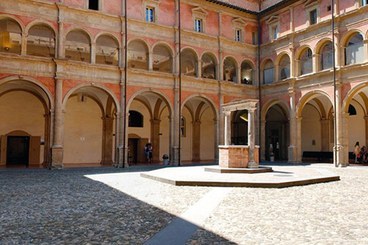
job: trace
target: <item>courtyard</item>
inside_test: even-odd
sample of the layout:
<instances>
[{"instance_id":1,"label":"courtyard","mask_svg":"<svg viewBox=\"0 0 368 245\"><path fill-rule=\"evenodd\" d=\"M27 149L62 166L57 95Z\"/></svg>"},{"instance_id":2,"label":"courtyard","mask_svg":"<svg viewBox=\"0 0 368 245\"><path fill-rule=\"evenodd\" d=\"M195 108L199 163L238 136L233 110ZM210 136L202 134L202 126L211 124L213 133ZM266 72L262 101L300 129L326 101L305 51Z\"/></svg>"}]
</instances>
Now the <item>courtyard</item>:
<instances>
[{"instance_id":1,"label":"courtyard","mask_svg":"<svg viewBox=\"0 0 368 245\"><path fill-rule=\"evenodd\" d=\"M340 181L303 186L275 189L260 188L175 186L141 177L141 173L159 168L155 167L136 166L125 169L107 168L75 168L51 171L44 169L0 169L0 244L193 244L368 244L368 224L366 220L368 216L368 196L366 192L368 180L368 167L357 166L337 169L331 164L315 164L296 167L305 169L316 168L332 172L340 176Z\"/></svg>"}]
</instances>

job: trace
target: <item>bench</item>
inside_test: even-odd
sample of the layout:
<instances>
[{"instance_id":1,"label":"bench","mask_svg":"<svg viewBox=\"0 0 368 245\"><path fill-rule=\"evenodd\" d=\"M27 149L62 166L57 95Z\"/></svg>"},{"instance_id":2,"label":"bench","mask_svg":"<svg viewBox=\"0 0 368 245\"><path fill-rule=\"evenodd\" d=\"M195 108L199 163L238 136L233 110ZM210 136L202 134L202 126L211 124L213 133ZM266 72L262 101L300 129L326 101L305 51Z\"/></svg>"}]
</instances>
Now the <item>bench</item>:
<instances>
[{"instance_id":1,"label":"bench","mask_svg":"<svg viewBox=\"0 0 368 245\"><path fill-rule=\"evenodd\" d=\"M333 162L333 152L315 151L304 151L302 157L302 161L309 162Z\"/></svg>"}]
</instances>

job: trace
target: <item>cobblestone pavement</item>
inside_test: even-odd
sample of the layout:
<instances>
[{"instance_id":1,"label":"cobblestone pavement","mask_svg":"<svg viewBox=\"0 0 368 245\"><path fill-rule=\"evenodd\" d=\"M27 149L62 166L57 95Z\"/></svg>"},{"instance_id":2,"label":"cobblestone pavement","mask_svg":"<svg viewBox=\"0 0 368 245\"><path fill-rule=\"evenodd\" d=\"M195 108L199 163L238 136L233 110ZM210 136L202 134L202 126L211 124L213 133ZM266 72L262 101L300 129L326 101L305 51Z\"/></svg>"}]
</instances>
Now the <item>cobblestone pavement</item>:
<instances>
[{"instance_id":1,"label":"cobblestone pavement","mask_svg":"<svg viewBox=\"0 0 368 245\"><path fill-rule=\"evenodd\" d=\"M56 170L52 171L41 169L0 169L0 244L141 244L168 225L173 218L178 217L197 202L207 193L217 187L182 187L169 185L140 177L140 173L150 169L133 167L128 169L102 168ZM310 165L309 167L325 168L341 176L341 181L314 185L277 189L232 188L211 214L187 242L187 244L368 244L368 167L335 168L331 165Z\"/></svg>"}]
</instances>

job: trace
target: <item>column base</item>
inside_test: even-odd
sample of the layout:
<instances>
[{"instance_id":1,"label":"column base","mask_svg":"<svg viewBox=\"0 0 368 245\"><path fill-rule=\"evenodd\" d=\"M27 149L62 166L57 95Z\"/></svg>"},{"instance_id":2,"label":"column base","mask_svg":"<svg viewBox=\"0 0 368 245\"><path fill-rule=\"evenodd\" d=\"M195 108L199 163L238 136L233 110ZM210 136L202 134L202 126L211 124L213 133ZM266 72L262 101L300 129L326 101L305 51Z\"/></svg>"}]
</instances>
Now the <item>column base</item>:
<instances>
[{"instance_id":1,"label":"column base","mask_svg":"<svg viewBox=\"0 0 368 245\"><path fill-rule=\"evenodd\" d=\"M129 148L125 148L121 146L120 145L117 149L118 157L118 162L114 164L115 167L122 168L129 167L128 158L128 153L127 149ZM123 154L125 151L125 155Z\"/></svg>"},{"instance_id":2,"label":"column base","mask_svg":"<svg viewBox=\"0 0 368 245\"><path fill-rule=\"evenodd\" d=\"M52 147L52 151L51 168L54 169L62 169L63 167L63 147L61 146L54 146Z\"/></svg>"},{"instance_id":3,"label":"column base","mask_svg":"<svg viewBox=\"0 0 368 245\"><path fill-rule=\"evenodd\" d=\"M298 159L297 161L296 151L296 147L292 145L291 144L288 148L288 163L299 163Z\"/></svg>"}]
</instances>

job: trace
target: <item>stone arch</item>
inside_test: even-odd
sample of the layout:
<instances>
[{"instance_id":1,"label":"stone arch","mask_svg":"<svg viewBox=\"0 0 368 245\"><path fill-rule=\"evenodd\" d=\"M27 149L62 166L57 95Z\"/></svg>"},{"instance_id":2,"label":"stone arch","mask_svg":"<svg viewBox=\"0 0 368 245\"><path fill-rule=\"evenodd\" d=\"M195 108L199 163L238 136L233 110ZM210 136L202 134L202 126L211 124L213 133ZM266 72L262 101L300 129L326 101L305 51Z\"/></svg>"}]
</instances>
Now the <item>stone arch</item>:
<instances>
[{"instance_id":1,"label":"stone arch","mask_svg":"<svg viewBox=\"0 0 368 245\"><path fill-rule=\"evenodd\" d=\"M325 91L319 90L313 90L315 91L311 91L302 96L302 97L299 101L296 107L296 115L297 117L301 117L301 114L304 106L310 101L315 98L319 96L324 96L328 99L331 104L333 104L333 100L330 97Z\"/></svg>"},{"instance_id":2,"label":"stone arch","mask_svg":"<svg viewBox=\"0 0 368 245\"><path fill-rule=\"evenodd\" d=\"M89 32L81 28L76 28L68 31L65 36L65 57L72 60L86 62L88 63L91 62L91 44L92 40L91 36Z\"/></svg>"},{"instance_id":3,"label":"stone arch","mask_svg":"<svg viewBox=\"0 0 368 245\"><path fill-rule=\"evenodd\" d=\"M18 54L19 56L22 52L22 37L24 34L24 27L15 18L6 16L0 18L0 32L2 32L2 39L0 45L0 52L4 52ZM4 24L1 23L4 22Z\"/></svg>"},{"instance_id":4,"label":"stone arch","mask_svg":"<svg viewBox=\"0 0 368 245\"><path fill-rule=\"evenodd\" d=\"M181 112L181 116L185 118L186 125L180 125L184 127L185 135L182 135L182 142L181 157L183 161L190 161L194 162L203 161L215 161L217 154L217 129L218 113L214 105L212 100L202 95L197 95L195 94L183 100ZM192 119L191 121L187 119ZM181 130L183 133L183 128Z\"/></svg>"},{"instance_id":5,"label":"stone arch","mask_svg":"<svg viewBox=\"0 0 368 245\"><path fill-rule=\"evenodd\" d=\"M160 161L163 154L171 155L172 145L172 119L173 110L172 106L169 102L169 99L163 93L149 89L143 89L138 91L131 96L127 103L127 110L134 110L142 114L143 118L143 127L139 128L127 128L127 135L134 133L140 137L138 138L127 138L129 149L131 150L129 154L130 159L132 159L131 164L144 163L149 160L145 158L144 147L147 143L151 143L153 148L152 155L153 156L152 160L156 163Z\"/></svg>"},{"instance_id":6,"label":"stone arch","mask_svg":"<svg viewBox=\"0 0 368 245\"><path fill-rule=\"evenodd\" d=\"M181 54L181 70L182 74L188 76L192 76L197 77L198 75L198 66L199 58L198 54L195 49L194 49L190 47L186 47L182 49Z\"/></svg>"},{"instance_id":7,"label":"stone arch","mask_svg":"<svg viewBox=\"0 0 368 245\"><path fill-rule=\"evenodd\" d=\"M226 81L231 81L236 83L238 79L239 74L238 73L238 68L239 66L237 60L232 56L225 56L223 60L223 67L222 65L223 73L223 80Z\"/></svg>"},{"instance_id":8,"label":"stone arch","mask_svg":"<svg viewBox=\"0 0 368 245\"><path fill-rule=\"evenodd\" d=\"M321 54L321 50L325 45L326 43L331 42L332 42L331 38L322 38L322 39L318 41L318 42L315 46L313 50L312 50L314 54Z\"/></svg>"},{"instance_id":9,"label":"stone arch","mask_svg":"<svg viewBox=\"0 0 368 245\"><path fill-rule=\"evenodd\" d=\"M270 58L268 58L263 60L260 67L261 67L262 73L261 72L263 84L269 84L275 81L275 66L273 60Z\"/></svg>"},{"instance_id":10,"label":"stone arch","mask_svg":"<svg viewBox=\"0 0 368 245\"><path fill-rule=\"evenodd\" d=\"M253 62L249 59L244 59L241 63L241 83L246 84L253 84L255 76L255 71L254 67L255 67Z\"/></svg>"},{"instance_id":11,"label":"stone arch","mask_svg":"<svg viewBox=\"0 0 368 245\"><path fill-rule=\"evenodd\" d=\"M152 67L154 71L158 71L163 72L172 73L174 69L174 62L173 51L170 45L165 42L159 41L152 46L152 49L150 53L152 54Z\"/></svg>"},{"instance_id":12,"label":"stone arch","mask_svg":"<svg viewBox=\"0 0 368 245\"><path fill-rule=\"evenodd\" d=\"M127 45L128 51L128 67L130 68L148 70L149 52L149 47L147 43L144 40L140 39L131 39L133 40L129 40Z\"/></svg>"},{"instance_id":13,"label":"stone arch","mask_svg":"<svg viewBox=\"0 0 368 245\"><path fill-rule=\"evenodd\" d=\"M202 78L217 79L218 69L218 60L216 56L211 52L204 52L201 57L201 66L202 72L201 70Z\"/></svg>"},{"instance_id":14,"label":"stone arch","mask_svg":"<svg viewBox=\"0 0 368 245\"><path fill-rule=\"evenodd\" d=\"M95 39L96 56L95 61L97 64L118 65L119 61L120 53L120 45L119 41L115 36L108 33L100 33Z\"/></svg>"},{"instance_id":15,"label":"stone arch","mask_svg":"<svg viewBox=\"0 0 368 245\"><path fill-rule=\"evenodd\" d=\"M290 73L291 63L292 65L291 59L288 53L284 52L277 57L276 62L276 67L278 67L278 78L276 79L282 80L290 78Z\"/></svg>"},{"instance_id":16,"label":"stone arch","mask_svg":"<svg viewBox=\"0 0 368 245\"><path fill-rule=\"evenodd\" d=\"M55 57L57 40L56 39L56 34L55 30L51 24L47 22L37 20L32 22L26 27L27 43L27 54L32 55L44 57ZM31 32L34 32L33 36Z\"/></svg>"},{"instance_id":17,"label":"stone arch","mask_svg":"<svg viewBox=\"0 0 368 245\"><path fill-rule=\"evenodd\" d=\"M23 149L26 149L27 156L24 156L23 160L26 165L36 166L47 165L50 160L49 150L51 145L51 111L53 111L53 100L51 94L46 87L36 80L31 78L18 76L13 76L0 79L0 112L3 124L0 128L0 133L2 144L0 144L1 152L7 152L8 147L12 148L14 141L7 136L27 136L27 139L21 137L19 140L23 140ZM5 153L0 158L0 165L6 165L9 160ZM28 134L16 135L7 133L15 131L24 131Z\"/></svg>"}]
</instances>

